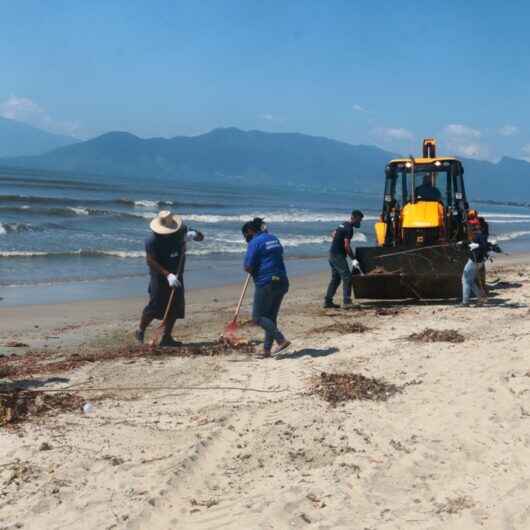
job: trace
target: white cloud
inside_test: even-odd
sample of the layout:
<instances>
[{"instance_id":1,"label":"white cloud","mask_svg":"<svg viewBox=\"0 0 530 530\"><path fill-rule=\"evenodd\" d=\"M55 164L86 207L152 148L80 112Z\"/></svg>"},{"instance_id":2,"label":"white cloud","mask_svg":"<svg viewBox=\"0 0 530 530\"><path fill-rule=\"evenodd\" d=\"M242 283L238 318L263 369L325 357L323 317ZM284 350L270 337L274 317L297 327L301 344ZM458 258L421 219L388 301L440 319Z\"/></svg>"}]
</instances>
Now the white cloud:
<instances>
[{"instance_id":1,"label":"white cloud","mask_svg":"<svg viewBox=\"0 0 530 530\"><path fill-rule=\"evenodd\" d=\"M459 156L488 160L492 160L492 152L489 146L481 141L482 135L481 131L463 124L457 124L453 123L446 126L442 131L442 136L447 150Z\"/></svg>"},{"instance_id":2,"label":"white cloud","mask_svg":"<svg viewBox=\"0 0 530 530\"><path fill-rule=\"evenodd\" d=\"M478 130L462 124L450 124L445 127L443 132L449 136L454 137L471 139L472 138L480 138L482 133Z\"/></svg>"},{"instance_id":3,"label":"white cloud","mask_svg":"<svg viewBox=\"0 0 530 530\"><path fill-rule=\"evenodd\" d=\"M519 132L519 128L517 126L508 124L501 127L498 131L498 133L502 136L506 136L506 137L515 135Z\"/></svg>"},{"instance_id":4,"label":"white cloud","mask_svg":"<svg viewBox=\"0 0 530 530\"><path fill-rule=\"evenodd\" d=\"M366 112L366 109L360 105L358 104L354 104L352 107L353 110L357 112Z\"/></svg>"},{"instance_id":5,"label":"white cloud","mask_svg":"<svg viewBox=\"0 0 530 530\"><path fill-rule=\"evenodd\" d=\"M263 120L272 121L275 119L273 115L268 113L264 113L259 115L258 114L258 118L262 119Z\"/></svg>"},{"instance_id":6,"label":"white cloud","mask_svg":"<svg viewBox=\"0 0 530 530\"><path fill-rule=\"evenodd\" d=\"M20 121L51 132L63 134L74 135L79 134L80 123L72 122L57 121L52 118L44 108L29 98L12 95L0 103L0 116L10 119Z\"/></svg>"},{"instance_id":7,"label":"white cloud","mask_svg":"<svg viewBox=\"0 0 530 530\"><path fill-rule=\"evenodd\" d=\"M408 130L403 128L377 128L372 131L375 135L387 141L409 141L414 139L414 134Z\"/></svg>"}]
</instances>

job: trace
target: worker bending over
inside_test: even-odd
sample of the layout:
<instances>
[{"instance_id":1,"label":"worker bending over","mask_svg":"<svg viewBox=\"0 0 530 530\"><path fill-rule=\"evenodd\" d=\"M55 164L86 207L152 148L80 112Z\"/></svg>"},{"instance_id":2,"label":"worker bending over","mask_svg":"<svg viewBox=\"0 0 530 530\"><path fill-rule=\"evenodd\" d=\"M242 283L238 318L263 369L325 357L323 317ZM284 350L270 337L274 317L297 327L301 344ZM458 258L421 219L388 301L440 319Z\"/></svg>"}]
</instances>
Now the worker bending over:
<instances>
[{"instance_id":1,"label":"worker bending over","mask_svg":"<svg viewBox=\"0 0 530 530\"><path fill-rule=\"evenodd\" d=\"M356 260L351 247L351 240L353 239L354 229L360 227L364 214L358 210L353 210L350 219L339 225L333 233L333 238L329 253L329 262L331 269L331 279L325 297L324 308L337 308L341 307L332 301L341 282L343 286L343 307L347 308L352 306L352 274L347 261L347 257L351 258L354 269L360 270L358 261Z\"/></svg>"},{"instance_id":2,"label":"worker bending over","mask_svg":"<svg viewBox=\"0 0 530 530\"><path fill-rule=\"evenodd\" d=\"M244 270L252 275L255 285L252 315L253 321L265 331L264 345L263 352L260 357L265 358L270 357L274 340L278 344L273 353L277 353L288 347L290 343L284 336L277 326L278 313L283 299L289 288L289 283L283 257L283 248L278 238L272 234L268 233L262 219L255 218L242 226L242 233L248 245L244 263Z\"/></svg>"},{"instance_id":3,"label":"worker bending over","mask_svg":"<svg viewBox=\"0 0 530 530\"><path fill-rule=\"evenodd\" d=\"M463 271L462 280L462 287L463 295L462 306L469 306L470 299L472 292L481 302L486 299L482 283L479 277L479 271L481 266L487 258L488 254L488 248L485 237L479 228L472 232L470 243L467 243L469 257Z\"/></svg>"},{"instance_id":4,"label":"worker bending over","mask_svg":"<svg viewBox=\"0 0 530 530\"><path fill-rule=\"evenodd\" d=\"M150 223L152 234L145 242L146 259L150 275L150 281L148 290L150 297L149 303L144 308L139 326L135 334L136 339L142 344L144 340L145 330L154 319L163 319L171 296L171 290L174 290L173 300L164 323L163 334L159 345L163 347L172 347L181 345L172 338L171 333L176 320L184 318L185 312L185 304L183 275L185 263L186 242L192 240L201 241L205 238L201 232L188 229L183 223L181 217L168 211L162 211Z\"/></svg>"}]
</instances>

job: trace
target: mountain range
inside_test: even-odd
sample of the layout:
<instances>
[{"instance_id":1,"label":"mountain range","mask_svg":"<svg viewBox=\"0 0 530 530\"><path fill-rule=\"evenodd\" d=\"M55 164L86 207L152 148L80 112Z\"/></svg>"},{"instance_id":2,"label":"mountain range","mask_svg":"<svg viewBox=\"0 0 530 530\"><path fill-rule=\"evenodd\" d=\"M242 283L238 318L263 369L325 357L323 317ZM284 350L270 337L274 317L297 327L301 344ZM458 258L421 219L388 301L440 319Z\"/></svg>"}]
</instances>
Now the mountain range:
<instances>
[{"instance_id":1,"label":"mountain range","mask_svg":"<svg viewBox=\"0 0 530 530\"><path fill-rule=\"evenodd\" d=\"M272 133L253 130L245 131L230 127L215 129L205 134L191 137L179 136L170 139L160 138L143 139L127 132L111 132L89 140L59 147L43 154L0 159L1 166L58 171L71 173L124 177L131 179L156 178L178 179L187 182L235 182L243 180L265 185L288 185L301 187L342 189L352 191L381 192L385 164L398 155L370 145L354 145L326 138L296 133ZM504 157L497 163L463 158L468 195L473 198L503 200L530 200L530 162Z\"/></svg>"},{"instance_id":2,"label":"mountain range","mask_svg":"<svg viewBox=\"0 0 530 530\"><path fill-rule=\"evenodd\" d=\"M40 155L59 147L70 145L78 141L76 138L52 133L29 125L16 120L0 117L0 157L6 157L30 155Z\"/></svg>"}]
</instances>

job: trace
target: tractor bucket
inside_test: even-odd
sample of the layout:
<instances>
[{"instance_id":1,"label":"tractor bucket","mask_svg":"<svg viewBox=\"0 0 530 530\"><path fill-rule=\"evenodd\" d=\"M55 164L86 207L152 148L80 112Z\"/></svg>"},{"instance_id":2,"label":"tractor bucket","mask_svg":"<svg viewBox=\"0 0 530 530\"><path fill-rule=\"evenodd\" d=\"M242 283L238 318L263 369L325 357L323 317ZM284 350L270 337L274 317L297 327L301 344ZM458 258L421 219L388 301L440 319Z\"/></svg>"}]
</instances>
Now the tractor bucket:
<instances>
[{"instance_id":1,"label":"tractor bucket","mask_svg":"<svg viewBox=\"0 0 530 530\"><path fill-rule=\"evenodd\" d=\"M379 299L384 300L411 299L448 299L460 297L462 292L461 283L462 272L468 257L464 249L456 244L442 244L417 248L395 247L356 247L356 258L360 263L363 275L353 275L353 286L355 297L361 299Z\"/></svg>"}]
</instances>

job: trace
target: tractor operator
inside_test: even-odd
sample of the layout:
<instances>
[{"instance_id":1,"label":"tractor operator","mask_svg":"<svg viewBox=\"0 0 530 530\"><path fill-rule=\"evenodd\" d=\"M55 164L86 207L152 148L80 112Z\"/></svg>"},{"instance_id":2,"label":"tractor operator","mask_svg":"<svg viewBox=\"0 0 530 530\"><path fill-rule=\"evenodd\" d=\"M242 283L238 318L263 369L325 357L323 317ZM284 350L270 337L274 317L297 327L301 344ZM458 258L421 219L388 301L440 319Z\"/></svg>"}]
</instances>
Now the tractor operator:
<instances>
[{"instance_id":1,"label":"tractor operator","mask_svg":"<svg viewBox=\"0 0 530 530\"><path fill-rule=\"evenodd\" d=\"M433 179L431 173L426 173L423 178L423 183L415 188L415 195L417 200L430 201L442 201L442 195L438 188L433 185Z\"/></svg>"}]
</instances>

